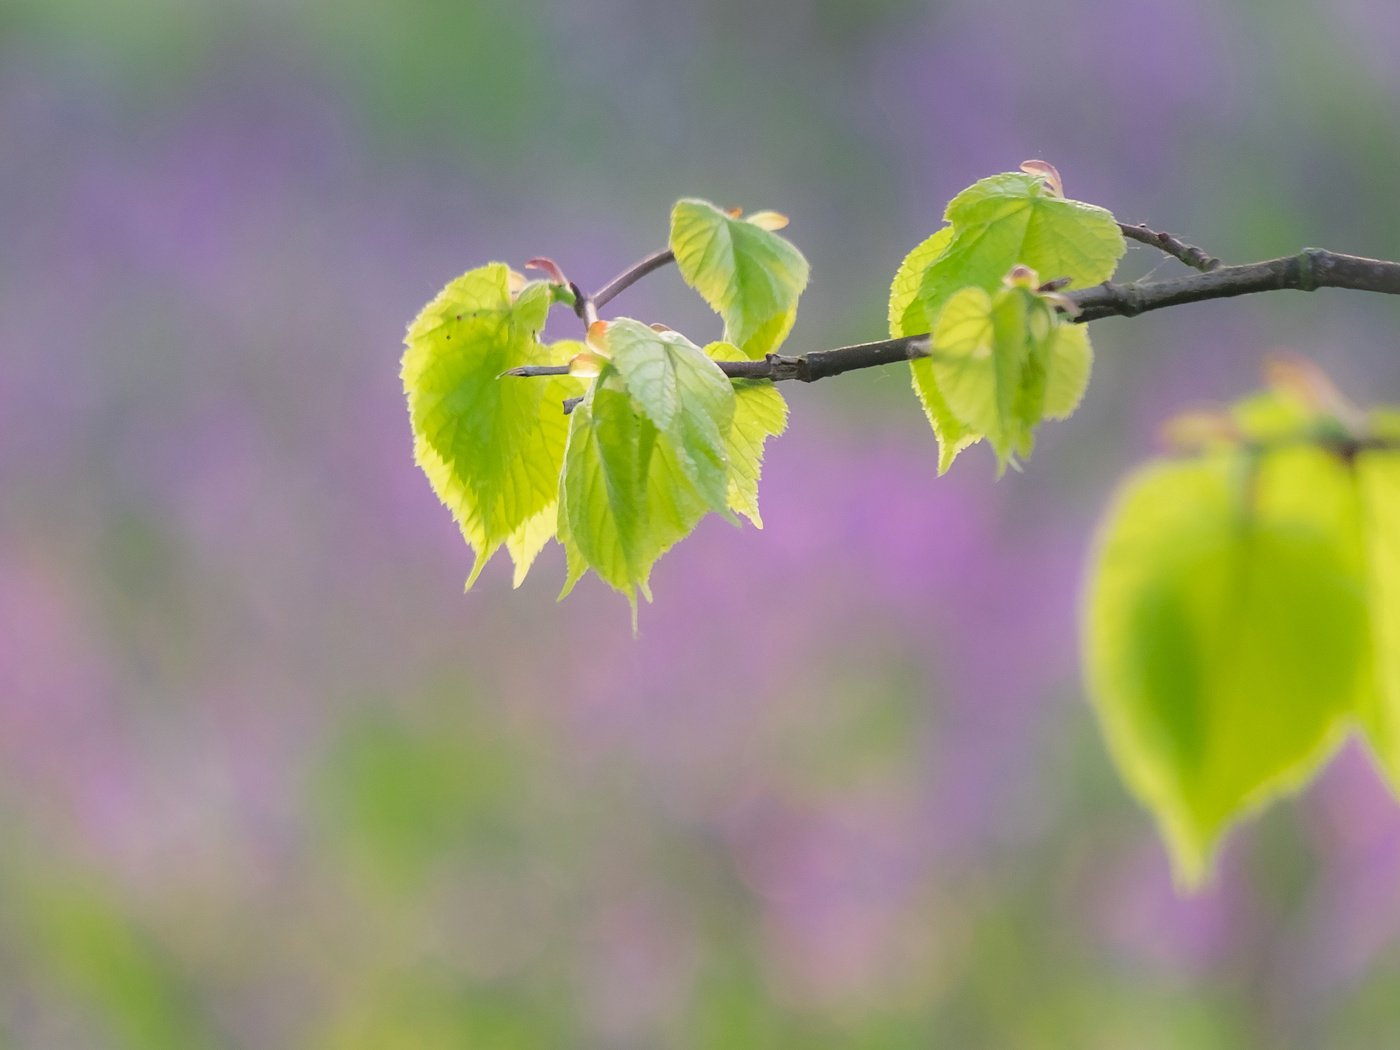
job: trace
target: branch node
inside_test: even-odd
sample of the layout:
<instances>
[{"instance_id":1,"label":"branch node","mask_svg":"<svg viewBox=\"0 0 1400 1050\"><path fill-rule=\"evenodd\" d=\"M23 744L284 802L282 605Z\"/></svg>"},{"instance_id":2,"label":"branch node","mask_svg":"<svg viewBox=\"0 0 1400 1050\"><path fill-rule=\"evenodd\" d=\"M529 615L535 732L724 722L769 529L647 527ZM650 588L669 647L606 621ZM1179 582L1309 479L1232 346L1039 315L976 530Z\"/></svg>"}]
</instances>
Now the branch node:
<instances>
[{"instance_id":1,"label":"branch node","mask_svg":"<svg viewBox=\"0 0 1400 1050\"><path fill-rule=\"evenodd\" d=\"M576 314L583 323L586 330L599 320L597 306L593 298L584 293L576 283L570 282L569 286L575 297L574 310Z\"/></svg>"},{"instance_id":2,"label":"branch node","mask_svg":"<svg viewBox=\"0 0 1400 1050\"><path fill-rule=\"evenodd\" d=\"M1305 248L1296 255L1298 289L1305 291L1314 291L1318 286L1317 280L1318 276L1314 262L1320 254L1317 249Z\"/></svg>"}]
</instances>

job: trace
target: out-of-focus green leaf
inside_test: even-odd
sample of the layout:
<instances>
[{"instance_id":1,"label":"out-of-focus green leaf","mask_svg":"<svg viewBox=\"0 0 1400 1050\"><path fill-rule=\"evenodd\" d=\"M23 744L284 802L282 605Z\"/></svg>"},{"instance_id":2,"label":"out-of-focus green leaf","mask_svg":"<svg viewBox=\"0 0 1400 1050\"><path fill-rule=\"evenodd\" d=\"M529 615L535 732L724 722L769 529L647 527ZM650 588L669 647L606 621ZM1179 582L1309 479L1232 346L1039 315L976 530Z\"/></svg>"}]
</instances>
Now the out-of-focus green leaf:
<instances>
[{"instance_id":1,"label":"out-of-focus green leaf","mask_svg":"<svg viewBox=\"0 0 1400 1050\"><path fill-rule=\"evenodd\" d=\"M1365 451L1356 457L1356 478L1361 500L1361 517L1367 562L1367 576L1375 666L1376 689L1360 714L1372 750L1395 792L1400 795L1400 451Z\"/></svg>"},{"instance_id":2,"label":"out-of-focus green leaf","mask_svg":"<svg viewBox=\"0 0 1400 1050\"><path fill-rule=\"evenodd\" d=\"M778 347L792 327L799 298L809 278L809 264L789 241L753 222L728 215L708 202L684 198L673 207L669 242L682 276L725 321L725 340L736 345L750 358L761 358Z\"/></svg>"},{"instance_id":3,"label":"out-of-focus green leaf","mask_svg":"<svg viewBox=\"0 0 1400 1050\"><path fill-rule=\"evenodd\" d=\"M1207 875L1215 848L1228 825L1272 798L1302 786L1341 739L1371 687L1370 649L1355 489L1345 462L1319 449L1296 445L1255 457L1239 451L1149 466L1128 479L1101 531L1085 609L1085 664L1088 683L1111 753L1126 783L1158 819L1180 883L1193 887Z\"/></svg>"}]
</instances>

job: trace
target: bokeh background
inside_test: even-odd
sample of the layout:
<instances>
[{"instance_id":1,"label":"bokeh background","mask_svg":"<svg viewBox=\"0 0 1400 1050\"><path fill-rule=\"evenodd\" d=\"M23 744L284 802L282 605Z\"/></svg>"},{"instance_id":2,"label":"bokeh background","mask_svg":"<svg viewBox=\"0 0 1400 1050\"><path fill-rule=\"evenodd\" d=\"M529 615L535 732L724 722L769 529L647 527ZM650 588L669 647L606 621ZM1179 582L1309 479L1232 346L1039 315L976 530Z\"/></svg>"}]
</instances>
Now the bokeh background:
<instances>
[{"instance_id":1,"label":"bokeh background","mask_svg":"<svg viewBox=\"0 0 1400 1050\"><path fill-rule=\"evenodd\" d=\"M998 481L984 449L936 479L934 443L900 368L790 390L791 431L769 447L762 532L709 521L661 562L634 641L626 603L593 580L556 605L563 560L554 548L517 593L503 562L463 596L470 555L415 467L397 371L404 325L447 279L480 262L551 255L588 287L663 244L669 203L683 194L786 213L815 270L790 346L808 350L882 336L887 280L960 187L1033 156L1056 162L1071 193L1243 261L1315 246L1400 256L1400 9L1390 0L842 2L261 2L9 0L0 5L0 1047L45 1050L862 1047L1383 1047L1400 1045L1400 812L1358 751L1346 751L1310 791L1234 836L1210 890L1178 899L1152 828L1110 770L1077 676L1077 590L1096 515L1170 413L1250 390L1264 352L1284 345L1312 354L1363 399L1400 401L1397 304L1356 293L1278 294L1095 324L1098 370L1081 413L1047 429L1027 473ZM616 308L711 338L718 322L666 271L620 299ZM1134 246L1125 273L1178 267Z\"/></svg>"}]
</instances>

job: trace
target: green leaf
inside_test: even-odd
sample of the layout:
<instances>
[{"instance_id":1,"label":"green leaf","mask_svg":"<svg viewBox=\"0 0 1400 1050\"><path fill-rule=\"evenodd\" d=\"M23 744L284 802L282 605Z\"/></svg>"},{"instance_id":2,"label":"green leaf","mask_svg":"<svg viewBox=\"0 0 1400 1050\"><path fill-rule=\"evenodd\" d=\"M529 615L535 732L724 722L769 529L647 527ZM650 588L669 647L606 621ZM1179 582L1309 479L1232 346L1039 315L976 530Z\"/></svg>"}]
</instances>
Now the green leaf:
<instances>
[{"instance_id":1,"label":"green leaf","mask_svg":"<svg viewBox=\"0 0 1400 1050\"><path fill-rule=\"evenodd\" d=\"M734 380L735 410L726 449L730 467L728 502L730 509L745 516L758 528L763 528L758 501L758 485L761 473L764 444L769 437L781 434L786 427L788 415L786 402L772 382L753 380ZM704 352L713 360L745 360L745 354L730 343L716 342L706 346Z\"/></svg>"},{"instance_id":2,"label":"green leaf","mask_svg":"<svg viewBox=\"0 0 1400 1050\"><path fill-rule=\"evenodd\" d=\"M568 385L502 376L502 372L520 365L554 363L554 353L536 340L553 297L543 281L526 285L517 298L511 296L507 266L495 263L470 271L450 283L418 316L408 330L401 371L415 442L415 457L441 501L450 509L475 556L468 588L501 545L509 544L520 577L538 550L539 526L530 527L554 503L568 425L558 396Z\"/></svg>"},{"instance_id":3,"label":"green leaf","mask_svg":"<svg viewBox=\"0 0 1400 1050\"><path fill-rule=\"evenodd\" d=\"M726 449L727 436L734 414L734 393L730 381L704 352L677 332L660 332L629 318L608 323L605 337L612 362L638 410L671 439L682 467L707 504L719 508L726 507L729 471Z\"/></svg>"},{"instance_id":4,"label":"green leaf","mask_svg":"<svg viewBox=\"0 0 1400 1050\"><path fill-rule=\"evenodd\" d=\"M992 293L1013 266L1028 266L1046 280L1070 277L1070 287L1084 287L1108 280L1127 247L1113 214L1099 207L1054 196L1039 177L1021 173L1007 173L982 180L953 199L945 214L954 231L946 248L927 266L916 297L927 317L934 320L945 301L961 287L976 286Z\"/></svg>"},{"instance_id":5,"label":"green leaf","mask_svg":"<svg viewBox=\"0 0 1400 1050\"><path fill-rule=\"evenodd\" d=\"M730 475L727 446L735 411L735 395L729 380L701 350L673 333L660 333L626 319L610 323L606 330L607 362L572 416L560 485L559 535L569 555L569 589L587 566L628 598L635 612L637 592L650 600L649 575L656 560L712 510L729 516Z\"/></svg>"},{"instance_id":6,"label":"green leaf","mask_svg":"<svg viewBox=\"0 0 1400 1050\"><path fill-rule=\"evenodd\" d=\"M1230 824L1278 795L1300 788L1339 742L1370 689L1368 628L1355 494L1345 462L1318 449L1296 446L1257 456L1232 451L1192 461L1155 464L1136 473L1125 485L1101 530L1085 608L1085 663L1088 686L1112 755L1129 788L1155 815L1171 853L1179 883L1194 887L1207 875L1218 841Z\"/></svg>"},{"instance_id":7,"label":"green leaf","mask_svg":"<svg viewBox=\"0 0 1400 1050\"><path fill-rule=\"evenodd\" d=\"M1365 545L1373 647L1376 659L1375 674L1377 688L1370 702L1361 711L1361 721L1372 750L1395 792L1400 795L1400 451L1367 451L1357 456L1355 469L1362 507L1363 541Z\"/></svg>"},{"instance_id":8,"label":"green leaf","mask_svg":"<svg viewBox=\"0 0 1400 1050\"><path fill-rule=\"evenodd\" d=\"M757 359L776 349L791 329L800 295L808 281L809 267L801 253L787 240L747 220L734 218L705 201L684 198L673 207L669 242L682 276L725 321L725 340L739 346L747 357Z\"/></svg>"},{"instance_id":9,"label":"green leaf","mask_svg":"<svg viewBox=\"0 0 1400 1050\"><path fill-rule=\"evenodd\" d=\"M1047 369L1057 322L1040 297L1022 288L1003 288L994 297L976 286L960 290L944 305L932 334L930 375L948 410L972 435L989 438L1003 469L1014 453L1029 454L1032 429L1041 419L1046 399Z\"/></svg>"}]
</instances>

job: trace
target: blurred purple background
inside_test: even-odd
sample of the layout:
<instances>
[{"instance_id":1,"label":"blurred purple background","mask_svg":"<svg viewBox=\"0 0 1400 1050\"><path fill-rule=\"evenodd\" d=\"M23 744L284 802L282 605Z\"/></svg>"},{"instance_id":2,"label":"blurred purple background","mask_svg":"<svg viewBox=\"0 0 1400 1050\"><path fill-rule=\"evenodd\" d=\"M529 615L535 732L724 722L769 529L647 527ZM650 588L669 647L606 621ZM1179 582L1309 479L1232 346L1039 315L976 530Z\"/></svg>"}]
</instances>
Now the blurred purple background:
<instances>
[{"instance_id":1,"label":"blurred purple background","mask_svg":"<svg viewBox=\"0 0 1400 1050\"><path fill-rule=\"evenodd\" d=\"M1256 297L1095 324L1096 377L1076 419L1048 427L1026 474L998 481L983 449L936 479L936 447L900 368L787 391L794 420L767 456L763 532L709 522L661 562L634 641L625 602L592 579L555 605L563 562L554 548L517 593L499 564L463 597L470 554L415 466L397 371L404 325L447 279L480 262L550 255L588 287L663 244L670 202L682 195L786 212L815 272L789 346L809 350L883 336L886 286L905 251L936 227L945 201L972 180L1041 156L1060 167L1069 194L1181 234L1233 262L1315 246L1400 257L1400 9L1390 2L971 3L583 4L202 4L185 0L10 0L0 11L0 823L0 1046L21 1048L858 1047L1380 1047L1400 1042L1400 812L1359 753L1345 753L1310 792L1234 836L1212 890L1178 900L1149 818L1128 799L1109 766L1077 679L1076 593L1093 522L1122 472L1151 453L1156 426L1180 407L1249 390L1264 352L1284 345L1314 356L1358 397L1400 402L1396 304L1341 291ZM614 308L711 339L718 321L666 270L629 292ZM1176 267L1134 246L1125 273Z\"/></svg>"}]
</instances>

